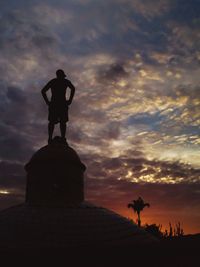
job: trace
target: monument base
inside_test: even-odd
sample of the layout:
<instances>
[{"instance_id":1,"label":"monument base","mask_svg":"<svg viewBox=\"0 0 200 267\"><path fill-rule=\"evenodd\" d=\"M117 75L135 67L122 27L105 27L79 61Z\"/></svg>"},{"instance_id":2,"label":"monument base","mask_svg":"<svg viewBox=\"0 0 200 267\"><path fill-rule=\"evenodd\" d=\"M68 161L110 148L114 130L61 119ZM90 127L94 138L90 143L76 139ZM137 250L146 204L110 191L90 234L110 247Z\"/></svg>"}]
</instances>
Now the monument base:
<instances>
[{"instance_id":1,"label":"monument base","mask_svg":"<svg viewBox=\"0 0 200 267\"><path fill-rule=\"evenodd\" d=\"M43 147L36 152L32 157L30 161L26 164L25 169L27 172L26 203L30 205L53 206L58 206L77 205L84 201L84 172L86 168L84 164L80 160L78 154L65 142L59 137L55 137L52 142L48 145Z\"/></svg>"}]
</instances>

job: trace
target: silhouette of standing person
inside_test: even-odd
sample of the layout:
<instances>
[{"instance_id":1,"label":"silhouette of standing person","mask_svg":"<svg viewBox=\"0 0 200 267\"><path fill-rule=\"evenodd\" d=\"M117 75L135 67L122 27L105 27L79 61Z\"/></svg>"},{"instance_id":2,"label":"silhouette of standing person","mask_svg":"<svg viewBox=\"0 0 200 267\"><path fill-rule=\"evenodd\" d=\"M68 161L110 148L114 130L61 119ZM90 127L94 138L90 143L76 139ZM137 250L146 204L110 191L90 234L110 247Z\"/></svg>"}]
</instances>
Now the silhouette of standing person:
<instances>
[{"instance_id":1,"label":"silhouette of standing person","mask_svg":"<svg viewBox=\"0 0 200 267\"><path fill-rule=\"evenodd\" d=\"M41 91L43 97L45 101L49 108L48 121L49 119L48 130L48 143L51 143L54 130L55 124L60 123L60 127L61 137L65 142L66 126L66 124L68 120L68 107L72 102L74 96L75 90L75 88L73 84L69 80L65 78L66 76L63 70L60 69L56 71L56 75L57 77L49 81L44 87ZM70 90L70 96L68 100L66 98L66 91L69 86ZM49 100L46 93L50 88L51 90L51 99L49 102Z\"/></svg>"}]
</instances>

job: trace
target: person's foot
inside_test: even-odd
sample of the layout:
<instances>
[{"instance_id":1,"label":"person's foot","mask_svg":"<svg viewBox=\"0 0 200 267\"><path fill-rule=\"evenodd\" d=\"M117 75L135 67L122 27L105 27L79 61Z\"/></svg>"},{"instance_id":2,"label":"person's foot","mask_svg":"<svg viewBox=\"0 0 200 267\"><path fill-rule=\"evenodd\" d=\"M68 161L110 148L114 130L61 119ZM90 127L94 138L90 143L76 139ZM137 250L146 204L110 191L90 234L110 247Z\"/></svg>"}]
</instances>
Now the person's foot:
<instances>
[{"instance_id":1,"label":"person's foot","mask_svg":"<svg viewBox=\"0 0 200 267\"><path fill-rule=\"evenodd\" d=\"M52 139L50 137L48 140L48 144L51 144L52 143Z\"/></svg>"}]
</instances>

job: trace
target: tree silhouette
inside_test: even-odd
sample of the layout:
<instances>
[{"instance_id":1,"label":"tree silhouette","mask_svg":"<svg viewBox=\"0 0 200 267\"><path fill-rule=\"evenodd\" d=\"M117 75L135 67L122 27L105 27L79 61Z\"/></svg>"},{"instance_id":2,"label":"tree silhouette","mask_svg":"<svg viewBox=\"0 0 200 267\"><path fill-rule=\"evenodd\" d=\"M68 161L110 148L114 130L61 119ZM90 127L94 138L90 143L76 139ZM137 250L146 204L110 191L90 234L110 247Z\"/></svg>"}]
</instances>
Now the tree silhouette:
<instances>
[{"instance_id":1,"label":"tree silhouette","mask_svg":"<svg viewBox=\"0 0 200 267\"><path fill-rule=\"evenodd\" d=\"M162 225L158 224L160 225L156 225L154 222L154 224L150 224L149 226L149 224L145 224L144 229L149 233L156 237L156 238L161 239L165 236L164 235L161 230L162 230Z\"/></svg>"},{"instance_id":2,"label":"tree silhouette","mask_svg":"<svg viewBox=\"0 0 200 267\"><path fill-rule=\"evenodd\" d=\"M148 206L146 207L150 207L150 204L148 203L144 203L144 200L140 197L139 196L137 200L133 200L130 204L129 202L127 206L128 208L132 208L133 209L135 213L137 213L138 218L137 220L139 228L141 226L141 222L140 213L144 208L144 207Z\"/></svg>"}]
</instances>

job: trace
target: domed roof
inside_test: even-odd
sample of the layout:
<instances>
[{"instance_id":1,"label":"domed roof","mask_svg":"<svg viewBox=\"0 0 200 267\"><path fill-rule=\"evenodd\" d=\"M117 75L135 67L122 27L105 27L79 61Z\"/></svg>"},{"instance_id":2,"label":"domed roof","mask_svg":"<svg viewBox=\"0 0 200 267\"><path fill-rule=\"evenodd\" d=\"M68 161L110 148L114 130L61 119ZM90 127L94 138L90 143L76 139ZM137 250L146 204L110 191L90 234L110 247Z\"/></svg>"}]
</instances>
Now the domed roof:
<instances>
[{"instance_id":1,"label":"domed roof","mask_svg":"<svg viewBox=\"0 0 200 267\"><path fill-rule=\"evenodd\" d=\"M151 243L156 241L154 238L135 224L127 219L107 209L84 202L78 206L64 207L66 208L56 207L52 208L44 207L36 207L28 206L24 204L13 207L0 212L0 247L9 248L16 248L20 249L27 248L59 248L88 247L92 248L97 247L107 247L125 246Z\"/></svg>"},{"instance_id":2,"label":"domed roof","mask_svg":"<svg viewBox=\"0 0 200 267\"><path fill-rule=\"evenodd\" d=\"M80 165L80 167L84 170L86 169L85 165L82 163L78 155L74 149L69 146L66 142L62 142L59 137L55 137L50 145L45 146L40 149L33 155L29 163L26 164L25 168L28 172L30 166L30 162L31 162L32 166L38 164L42 164L46 162L54 164L57 162L63 162L66 164L73 164Z\"/></svg>"}]
</instances>

